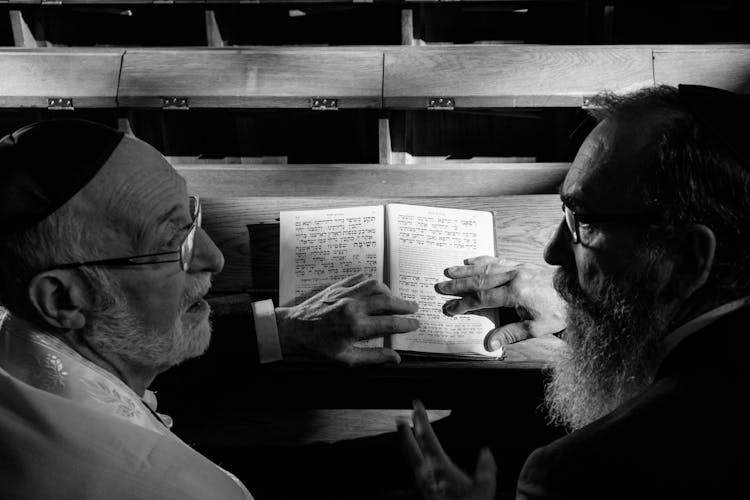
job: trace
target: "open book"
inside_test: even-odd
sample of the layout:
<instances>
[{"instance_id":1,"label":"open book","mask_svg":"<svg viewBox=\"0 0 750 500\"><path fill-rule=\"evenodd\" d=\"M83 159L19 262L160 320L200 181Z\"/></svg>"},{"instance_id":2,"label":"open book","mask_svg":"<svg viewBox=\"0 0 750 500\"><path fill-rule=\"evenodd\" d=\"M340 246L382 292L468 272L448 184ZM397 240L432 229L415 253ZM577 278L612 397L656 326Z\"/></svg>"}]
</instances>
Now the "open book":
<instances>
[{"instance_id":1,"label":"open book","mask_svg":"<svg viewBox=\"0 0 750 500\"><path fill-rule=\"evenodd\" d=\"M495 238L493 214L489 212L396 204L376 206L280 212L280 306L298 305L314 294L339 280L360 272L387 283L394 295L419 303L419 311L412 316L420 321L420 328L416 332L394 335L384 341L395 350L455 356L490 356L483 344L484 337L494 326L493 320L478 315L444 316L442 306L449 297L437 293L434 289L435 283L446 280L443 273L445 268L462 264L465 258L480 255L495 255ZM368 341L369 345L382 345L382 339Z\"/></svg>"}]
</instances>

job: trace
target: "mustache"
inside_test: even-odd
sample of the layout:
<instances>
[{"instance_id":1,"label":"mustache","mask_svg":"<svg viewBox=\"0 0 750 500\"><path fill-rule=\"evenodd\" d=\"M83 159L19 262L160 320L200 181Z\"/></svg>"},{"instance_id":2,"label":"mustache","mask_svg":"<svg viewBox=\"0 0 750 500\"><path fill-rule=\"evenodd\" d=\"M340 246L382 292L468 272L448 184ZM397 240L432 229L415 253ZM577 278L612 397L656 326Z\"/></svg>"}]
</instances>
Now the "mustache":
<instances>
[{"instance_id":1,"label":"mustache","mask_svg":"<svg viewBox=\"0 0 750 500\"><path fill-rule=\"evenodd\" d=\"M211 273L201 273L187 285L188 287L183 296L183 306L188 307L207 294L211 287L212 276Z\"/></svg>"}]
</instances>

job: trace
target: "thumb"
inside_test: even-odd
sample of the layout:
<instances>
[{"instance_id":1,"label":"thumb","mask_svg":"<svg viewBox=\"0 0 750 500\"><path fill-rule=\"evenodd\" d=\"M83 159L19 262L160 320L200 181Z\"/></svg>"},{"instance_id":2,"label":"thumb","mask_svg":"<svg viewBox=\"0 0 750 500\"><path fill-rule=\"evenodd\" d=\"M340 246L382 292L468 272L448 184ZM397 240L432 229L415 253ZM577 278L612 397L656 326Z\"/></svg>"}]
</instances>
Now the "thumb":
<instances>
[{"instance_id":1,"label":"thumb","mask_svg":"<svg viewBox=\"0 0 750 500\"><path fill-rule=\"evenodd\" d=\"M488 498L494 498L494 494L496 485L497 466L493 456L489 448L485 447L480 450L477 462L474 480L476 484L480 489L489 493Z\"/></svg>"},{"instance_id":2,"label":"thumb","mask_svg":"<svg viewBox=\"0 0 750 500\"><path fill-rule=\"evenodd\" d=\"M490 331L485 338L484 343L485 348L489 351L494 351L505 345L512 344L530 338L531 334L528 321L507 324Z\"/></svg>"}]
</instances>

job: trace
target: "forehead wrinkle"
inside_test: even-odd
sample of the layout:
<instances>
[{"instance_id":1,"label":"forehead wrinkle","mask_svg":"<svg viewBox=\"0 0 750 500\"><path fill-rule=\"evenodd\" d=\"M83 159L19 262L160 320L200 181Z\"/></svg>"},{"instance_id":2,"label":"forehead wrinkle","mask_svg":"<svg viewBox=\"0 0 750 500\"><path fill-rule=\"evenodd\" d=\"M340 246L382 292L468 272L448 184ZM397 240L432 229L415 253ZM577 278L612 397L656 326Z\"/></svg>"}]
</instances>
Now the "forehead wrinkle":
<instances>
[{"instance_id":1,"label":"forehead wrinkle","mask_svg":"<svg viewBox=\"0 0 750 500\"><path fill-rule=\"evenodd\" d=\"M144 244L159 237L153 235L159 228L157 223L159 215L163 215L160 210L156 211L160 200L168 198L179 189L175 180L174 176L147 175L140 177L134 181L130 179L121 179L113 189L107 200L106 209L110 219L116 226L121 227L130 238L135 248L142 248L146 246L154 246ZM169 211L174 207L170 206Z\"/></svg>"}]
</instances>

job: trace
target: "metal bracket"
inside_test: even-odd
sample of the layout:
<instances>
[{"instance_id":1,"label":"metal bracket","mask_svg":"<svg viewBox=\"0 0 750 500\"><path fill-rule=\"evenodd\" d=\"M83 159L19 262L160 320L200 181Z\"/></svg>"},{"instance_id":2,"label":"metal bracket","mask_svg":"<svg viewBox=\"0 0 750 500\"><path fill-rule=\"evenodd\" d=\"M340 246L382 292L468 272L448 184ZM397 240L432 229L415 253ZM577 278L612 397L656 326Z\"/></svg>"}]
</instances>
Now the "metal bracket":
<instances>
[{"instance_id":1,"label":"metal bracket","mask_svg":"<svg viewBox=\"0 0 750 500\"><path fill-rule=\"evenodd\" d=\"M314 97L311 100L311 110L338 110L338 99L334 98Z\"/></svg>"},{"instance_id":2,"label":"metal bracket","mask_svg":"<svg viewBox=\"0 0 750 500\"><path fill-rule=\"evenodd\" d=\"M451 97L431 97L428 99L427 110L454 110L455 106L455 99Z\"/></svg>"},{"instance_id":3,"label":"metal bracket","mask_svg":"<svg viewBox=\"0 0 750 500\"><path fill-rule=\"evenodd\" d=\"M189 110L188 99L184 97L162 97L162 109Z\"/></svg>"},{"instance_id":4,"label":"metal bracket","mask_svg":"<svg viewBox=\"0 0 750 500\"><path fill-rule=\"evenodd\" d=\"M56 97L47 98L47 110L74 110L73 99L71 98Z\"/></svg>"},{"instance_id":5,"label":"metal bracket","mask_svg":"<svg viewBox=\"0 0 750 500\"><path fill-rule=\"evenodd\" d=\"M598 106L592 105L591 102L591 97L583 97L582 100L582 109L595 109L600 107Z\"/></svg>"}]
</instances>

